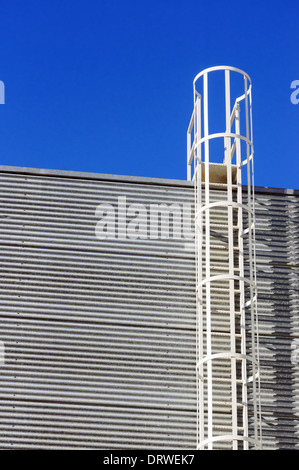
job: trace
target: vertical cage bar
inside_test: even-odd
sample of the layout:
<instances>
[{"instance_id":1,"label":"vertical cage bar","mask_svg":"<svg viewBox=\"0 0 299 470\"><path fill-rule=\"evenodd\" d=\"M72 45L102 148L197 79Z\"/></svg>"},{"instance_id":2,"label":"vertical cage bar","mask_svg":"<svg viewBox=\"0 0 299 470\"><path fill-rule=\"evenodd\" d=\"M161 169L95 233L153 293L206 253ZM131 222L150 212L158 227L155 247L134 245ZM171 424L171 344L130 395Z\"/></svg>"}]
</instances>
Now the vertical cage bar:
<instances>
[{"instance_id":1,"label":"vertical cage bar","mask_svg":"<svg viewBox=\"0 0 299 470\"><path fill-rule=\"evenodd\" d=\"M191 165L189 162L191 151L191 135L189 131L187 133L187 180L190 181L191 181L191 176L192 178L191 171Z\"/></svg>"},{"instance_id":2,"label":"vertical cage bar","mask_svg":"<svg viewBox=\"0 0 299 470\"><path fill-rule=\"evenodd\" d=\"M255 294L255 315L256 337L256 341L257 345L256 352L257 363L260 364L259 343L259 332L258 311L258 307L257 302L258 302L257 279L256 249L255 239L256 241L256 220L254 220L253 225L253 254L254 272ZM252 182L253 213L255 218L255 193L254 170L254 159L253 136L253 127L252 104L252 91L250 86L249 97L250 119L251 133L250 137L252 145L251 146L251 160ZM257 385L257 402L258 412L257 417L258 437L260 441L262 438L262 424L261 405L260 382L260 373L258 370Z\"/></svg>"},{"instance_id":3,"label":"vertical cage bar","mask_svg":"<svg viewBox=\"0 0 299 470\"><path fill-rule=\"evenodd\" d=\"M203 290L202 286L198 281L202 279L203 263L202 247L203 243L203 229L202 216L201 212L196 214L197 240L197 244L196 248L198 260L197 279L197 310L199 330L198 339L199 342L198 347L198 360L203 359L203 319L202 308ZM196 166L197 169L196 174L196 180L195 184L197 188L197 208L202 207L202 186L201 157L201 145L197 145L201 138L201 98L199 95L196 99L197 106L196 109ZM204 420L200 418L204 416L204 386L202 378L203 376L203 364L200 364L199 368L200 380L198 386L199 394L198 415L199 413L199 438L197 442L204 440Z\"/></svg>"},{"instance_id":4,"label":"vertical cage bar","mask_svg":"<svg viewBox=\"0 0 299 470\"><path fill-rule=\"evenodd\" d=\"M207 383L208 381L207 390L208 414L208 437L209 441L207 449L212 450L213 446L212 440L213 434L213 396L212 373L212 363L208 361L207 368ZM210 356L212 352L211 337L211 305L210 301L211 295L211 289L210 282L206 282L206 341L207 355ZM205 254L206 264L206 278L210 279L210 212L208 208L205 212L205 240L206 250ZM208 138L205 142L205 153L204 155L205 159L204 163L205 171L205 205L208 205L210 200L209 187L210 186L209 179L209 142ZM203 81L204 109L204 134L205 138L209 136L208 113L208 74L205 74Z\"/></svg>"},{"instance_id":5,"label":"vertical cage bar","mask_svg":"<svg viewBox=\"0 0 299 470\"><path fill-rule=\"evenodd\" d=\"M236 341L235 312L234 271L234 251L233 228L233 209L232 204L233 200L232 193L232 177L231 154L231 138L227 135L225 145L227 172L227 185L228 215L228 237L229 259L229 273L230 277L229 282L230 323L230 346L232 354L231 363L231 372L232 418L232 432L233 436L237 436L238 432L237 407L237 391L236 360L233 355L236 353ZM231 129L230 118L231 114L230 107L230 71L225 69L225 92L226 114L226 133L230 135ZM233 449L238 450L238 443L237 439L233 439Z\"/></svg>"},{"instance_id":6,"label":"vertical cage bar","mask_svg":"<svg viewBox=\"0 0 299 470\"><path fill-rule=\"evenodd\" d=\"M257 415L257 399L256 382L255 378L257 373L256 368L256 349L255 326L255 306L253 282L254 282L253 267L253 259L252 255L253 251L252 238L252 214L251 210L252 206L251 181L251 167L250 154L251 156L249 141L250 137L249 132L249 115L248 92L248 87L247 76L244 79L245 105L246 133L246 139L247 137L246 146L247 172L247 189L248 199L247 203L249 208L248 216L249 254L250 286L250 300L251 322L251 332L252 354L253 364L252 362L253 388L253 397L254 419L254 432L255 440L258 440Z\"/></svg>"},{"instance_id":7,"label":"vertical cage bar","mask_svg":"<svg viewBox=\"0 0 299 470\"><path fill-rule=\"evenodd\" d=\"M238 207L238 235L239 257L239 263L240 281L240 306L239 310L240 316L241 346L241 354L246 355L246 332L245 309L245 296L244 273L244 258L243 235L243 217L242 206ZM248 416L247 393L247 367L246 360L242 359L242 400L244 404L242 415L244 433L244 437L248 439ZM241 155L241 144L240 139L237 138L236 145L237 182L237 200L238 204L242 205L243 200L242 193L242 178ZM237 101L236 106L235 131L237 135L240 135L240 107ZM248 441L244 440L244 450L249 450Z\"/></svg>"}]
</instances>

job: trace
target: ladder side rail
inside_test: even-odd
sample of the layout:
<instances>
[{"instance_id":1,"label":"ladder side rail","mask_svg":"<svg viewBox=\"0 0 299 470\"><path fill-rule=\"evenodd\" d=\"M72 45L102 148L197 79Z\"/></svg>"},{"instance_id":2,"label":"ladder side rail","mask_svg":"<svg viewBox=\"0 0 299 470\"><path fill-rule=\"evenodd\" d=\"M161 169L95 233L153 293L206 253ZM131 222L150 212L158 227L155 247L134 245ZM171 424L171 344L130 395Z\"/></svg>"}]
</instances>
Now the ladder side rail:
<instances>
[{"instance_id":1,"label":"ladder side rail","mask_svg":"<svg viewBox=\"0 0 299 470\"><path fill-rule=\"evenodd\" d=\"M236 361L233 355L236 353L235 322L235 309L234 274L234 250L233 229L232 186L231 150L231 137L225 137L225 158L227 169L227 195L228 205L227 209L228 215L228 238L229 260L229 293L230 315L230 346L232 355L231 360L231 397L232 419L232 435L236 437L238 433L237 406L237 388L236 384L237 380L236 371ZM230 119L231 114L230 107L230 71L225 69L225 95L226 117L226 133L231 132ZM233 449L238 450L238 440L233 438Z\"/></svg>"},{"instance_id":2,"label":"ladder side rail","mask_svg":"<svg viewBox=\"0 0 299 470\"><path fill-rule=\"evenodd\" d=\"M203 240L203 227L202 214L196 210L202 206L202 184L201 161L201 146L196 148L196 165L195 186L196 190L195 209L196 246L197 264L196 268L197 276L196 292L197 298L197 318L198 332L197 336L198 348L198 358L203 359L203 315L202 308L203 288L199 285L198 281L202 279L203 253L202 254ZM203 441L205 437L204 432L204 382L199 378L197 378L198 400L198 431L197 442ZM196 120L196 140L201 138L201 97L195 95L197 105ZM203 377L203 364L198 371L200 377Z\"/></svg>"},{"instance_id":3,"label":"ladder side rail","mask_svg":"<svg viewBox=\"0 0 299 470\"><path fill-rule=\"evenodd\" d=\"M244 269L243 224L243 212L242 205L243 201L242 192L242 179L241 156L241 144L240 139L236 139L236 153L237 175L237 203L241 205L238 209L238 233L239 255L239 274L241 278L244 278ZM248 408L247 399L248 401L247 392L247 360L242 360L242 398L244 406L243 413L243 433L245 438L249 438L248 431ZM246 331L245 308L245 284L243 280L239 280L240 288L240 317L241 325L240 323L241 333L241 354L246 355ZM236 133L240 135L240 107L238 102L235 117L235 123ZM248 440L244 440L244 450L248 450L249 445Z\"/></svg>"},{"instance_id":4,"label":"ladder side rail","mask_svg":"<svg viewBox=\"0 0 299 470\"><path fill-rule=\"evenodd\" d=\"M213 443L211 440L213 437L213 393L212 370L212 364L210 361L207 365L207 396L208 408L207 412L208 416L208 437L209 441L208 446L209 451L213 449ZM206 345L207 355L212 354L211 333L211 286L209 281L206 285ZM210 211L208 208L205 212L205 249L206 271L205 275L209 280L210 274ZM209 140L206 138L204 145L205 184L205 204L208 205L210 200L209 175ZM208 113L208 75L207 73L203 75L204 115L204 134L205 138L209 136Z\"/></svg>"},{"instance_id":5,"label":"ladder side rail","mask_svg":"<svg viewBox=\"0 0 299 470\"><path fill-rule=\"evenodd\" d=\"M253 266L254 286L255 284L253 301L254 309L254 317L255 347L256 361L258 365L256 374L253 374L253 378L257 381L256 390L256 395L255 400L257 404L257 412L256 416L257 424L256 422L258 440L262 442L262 426L260 382L261 378L260 367L259 342L259 332L258 309L257 273L256 252L256 227L255 204L255 193L254 170L254 150L253 145L250 146L251 152L250 158L252 181L252 206L253 216L252 231L253 253ZM252 96L251 83L250 85L248 91L249 103L249 109L250 131L250 139L253 143L253 132L252 109Z\"/></svg>"},{"instance_id":6,"label":"ladder side rail","mask_svg":"<svg viewBox=\"0 0 299 470\"><path fill-rule=\"evenodd\" d=\"M252 214L251 212L252 208L251 177L250 160L249 158L251 154L248 142L246 142L247 173L247 204L250 209L248 213L249 239L249 266L250 280L252 283L254 278L253 269L252 242ZM256 376L256 367L255 362L256 356L256 352L255 323L254 293L253 285L250 285L250 305L251 327L251 334L252 352L253 362L252 366L253 370L252 375L254 377ZM256 382L254 378L252 384L253 390L253 398L254 420L254 435L255 440L258 440L257 413L257 405L256 401L257 397ZM245 105L246 133L246 137L249 141L249 109L247 87L247 78L244 77Z\"/></svg>"}]
</instances>

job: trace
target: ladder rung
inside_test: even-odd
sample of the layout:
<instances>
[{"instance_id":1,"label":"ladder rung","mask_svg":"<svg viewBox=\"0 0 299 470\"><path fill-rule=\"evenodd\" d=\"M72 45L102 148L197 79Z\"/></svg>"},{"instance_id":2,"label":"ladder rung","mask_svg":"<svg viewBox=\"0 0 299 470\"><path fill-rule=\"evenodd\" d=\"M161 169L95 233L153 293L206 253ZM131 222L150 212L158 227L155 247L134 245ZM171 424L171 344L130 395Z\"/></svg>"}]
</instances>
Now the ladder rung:
<instances>
[{"instance_id":1,"label":"ladder rung","mask_svg":"<svg viewBox=\"0 0 299 470\"><path fill-rule=\"evenodd\" d=\"M215 314L224 315L228 315L228 316L230 315L230 311L228 310L213 310L212 308L211 313L211 315L217 315ZM240 316L241 314L241 313L237 311L236 313L235 311L235 316ZM206 310L207 309L203 309L204 313Z\"/></svg>"},{"instance_id":2,"label":"ladder rung","mask_svg":"<svg viewBox=\"0 0 299 470\"><path fill-rule=\"evenodd\" d=\"M228 378L214 377L213 378L213 382L220 383L227 383L231 384L232 380ZM236 383L242 385L243 383L244 382L240 379L236 379Z\"/></svg>"},{"instance_id":3,"label":"ladder rung","mask_svg":"<svg viewBox=\"0 0 299 470\"><path fill-rule=\"evenodd\" d=\"M210 223L210 228L211 228L228 229L229 227L229 226L224 224L220 224ZM239 227L235 225L233 225L233 230L239 230Z\"/></svg>"},{"instance_id":4,"label":"ladder rung","mask_svg":"<svg viewBox=\"0 0 299 470\"><path fill-rule=\"evenodd\" d=\"M214 425L212 426L214 430L229 431L227 432L231 431L232 427L231 426L219 425ZM244 428L242 427L237 427L237 429L239 432L243 432L244 430Z\"/></svg>"},{"instance_id":5,"label":"ladder rung","mask_svg":"<svg viewBox=\"0 0 299 470\"><path fill-rule=\"evenodd\" d=\"M217 295L222 296L222 299L227 299L229 295L229 289L219 289L216 287L212 286L211 289L211 290L213 293L213 295ZM199 292L197 288L196 291L198 293L198 297L201 302L202 303L205 298L206 297L200 298L199 296ZM239 294L242 292L238 289L234 289L234 294ZM226 293L227 295L227 296L225 295Z\"/></svg>"},{"instance_id":6,"label":"ladder rung","mask_svg":"<svg viewBox=\"0 0 299 470\"><path fill-rule=\"evenodd\" d=\"M211 332L211 335L214 336L230 337L231 335L231 333L227 332ZM234 333L234 337L239 338L243 337L242 336L242 335L238 333Z\"/></svg>"},{"instance_id":7,"label":"ladder rung","mask_svg":"<svg viewBox=\"0 0 299 470\"><path fill-rule=\"evenodd\" d=\"M227 378L214 377L213 375L213 383L230 384L231 386L232 380ZM236 379L235 381L237 385L247 385L240 379ZM201 382L207 382L207 378L206 377L202 377L201 380Z\"/></svg>"},{"instance_id":8,"label":"ladder rung","mask_svg":"<svg viewBox=\"0 0 299 470\"><path fill-rule=\"evenodd\" d=\"M225 189L227 188L227 184L225 183L220 183L210 182L209 185L210 187L221 188L225 188ZM236 184L232 184L232 189L238 189L238 185ZM204 186L205 185L205 181L202 181L202 185Z\"/></svg>"},{"instance_id":9,"label":"ladder rung","mask_svg":"<svg viewBox=\"0 0 299 470\"><path fill-rule=\"evenodd\" d=\"M232 402L227 401L213 401L213 406L218 406L222 407L223 406L228 407L232 407ZM236 403L237 408L242 409L246 406L241 403Z\"/></svg>"},{"instance_id":10,"label":"ladder rung","mask_svg":"<svg viewBox=\"0 0 299 470\"><path fill-rule=\"evenodd\" d=\"M229 251L229 247L227 246L220 245L216 245L210 244L210 249L218 250ZM238 246L234 246L233 249L233 251L240 251L239 247ZM204 243L203 242L202 247L206 247L206 243Z\"/></svg>"},{"instance_id":11,"label":"ladder rung","mask_svg":"<svg viewBox=\"0 0 299 470\"><path fill-rule=\"evenodd\" d=\"M215 271L213 270L227 271L228 269L228 267L215 266L211 266L210 268L211 272L212 270ZM235 266L234 271L240 271L240 268L236 267Z\"/></svg>"}]
</instances>

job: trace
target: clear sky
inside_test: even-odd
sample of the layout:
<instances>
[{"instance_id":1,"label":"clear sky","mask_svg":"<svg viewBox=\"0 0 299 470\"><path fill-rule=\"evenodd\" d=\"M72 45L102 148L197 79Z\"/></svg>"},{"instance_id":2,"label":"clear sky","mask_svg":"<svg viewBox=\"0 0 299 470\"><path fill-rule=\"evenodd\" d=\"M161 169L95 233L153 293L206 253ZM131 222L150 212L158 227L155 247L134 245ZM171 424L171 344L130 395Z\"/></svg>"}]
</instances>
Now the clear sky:
<instances>
[{"instance_id":1,"label":"clear sky","mask_svg":"<svg viewBox=\"0 0 299 470\"><path fill-rule=\"evenodd\" d=\"M299 0L232 1L198 0L79 0L23 1L9 0L0 4L0 79L5 83L5 104L0 106L0 164L8 165L166 178L186 179L186 132L193 106L192 82L196 74L205 68L216 65L231 65L245 70L251 77L253 84L253 113L256 185L299 189L299 105L291 103L291 83L299 78Z\"/></svg>"}]
</instances>

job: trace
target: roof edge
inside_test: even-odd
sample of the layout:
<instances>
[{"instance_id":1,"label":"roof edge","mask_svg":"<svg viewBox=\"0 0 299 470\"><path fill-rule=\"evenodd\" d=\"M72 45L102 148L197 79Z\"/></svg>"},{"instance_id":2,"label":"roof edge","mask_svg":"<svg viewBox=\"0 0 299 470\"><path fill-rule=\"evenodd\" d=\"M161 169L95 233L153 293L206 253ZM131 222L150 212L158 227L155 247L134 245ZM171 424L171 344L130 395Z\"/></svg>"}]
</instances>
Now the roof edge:
<instances>
[{"instance_id":1,"label":"roof edge","mask_svg":"<svg viewBox=\"0 0 299 470\"><path fill-rule=\"evenodd\" d=\"M170 186L193 187L193 182L185 180L145 177L122 175L106 174L91 172L87 172L63 170L49 169L25 167L11 166L0 165L0 173L12 173L43 176L67 178L72 178L109 181L121 182L138 184L165 185ZM283 195L299 196L299 190L284 188L267 187L255 186L255 192L259 193Z\"/></svg>"},{"instance_id":2,"label":"roof edge","mask_svg":"<svg viewBox=\"0 0 299 470\"><path fill-rule=\"evenodd\" d=\"M145 177L122 175L106 174L91 172L72 171L51 169L35 168L0 165L0 173L12 173L36 175L54 177L87 179L125 182L129 183L163 185L192 187L193 183L189 181L174 179L167 179L159 178Z\"/></svg>"}]
</instances>

